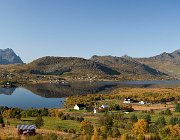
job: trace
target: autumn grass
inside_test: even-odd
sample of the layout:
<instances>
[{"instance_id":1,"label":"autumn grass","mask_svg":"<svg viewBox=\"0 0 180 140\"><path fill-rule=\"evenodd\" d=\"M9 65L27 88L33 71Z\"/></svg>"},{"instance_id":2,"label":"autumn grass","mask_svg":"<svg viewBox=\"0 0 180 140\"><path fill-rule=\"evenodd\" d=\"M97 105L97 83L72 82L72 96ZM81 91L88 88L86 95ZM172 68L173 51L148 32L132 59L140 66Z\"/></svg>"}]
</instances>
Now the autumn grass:
<instances>
[{"instance_id":1,"label":"autumn grass","mask_svg":"<svg viewBox=\"0 0 180 140\"><path fill-rule=\"evenodd\" d=\"M70 129L73 129L77 131L80 131L80 123L78 121L70 120L62 120L58 118L50 117L43 117L45 124L42 128L45 129L51 130L55 130L59 129L63 130L68 129L66 130Z\"/></svg>"}]
</instances>

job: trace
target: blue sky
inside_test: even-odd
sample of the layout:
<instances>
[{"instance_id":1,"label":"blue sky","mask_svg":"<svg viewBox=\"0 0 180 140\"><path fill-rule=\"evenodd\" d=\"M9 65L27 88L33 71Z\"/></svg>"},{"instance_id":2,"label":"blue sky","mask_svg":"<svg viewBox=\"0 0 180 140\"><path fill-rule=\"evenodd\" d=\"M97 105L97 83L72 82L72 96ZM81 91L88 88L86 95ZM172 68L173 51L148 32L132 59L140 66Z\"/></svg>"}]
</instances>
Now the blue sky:
<instances>
[{"instance_id":1,"label":"blue sky","mask_svg":"<svg viewBox=\"0 0 180 140\"><path fill-rule=\"evenodd\" d=\"M93 55L111 55L120 56L127 54L133 57L146 57L155 55L164 52L171 52L180 48L180 7L179 9L180 1L178 0L0 0L0 49L12 48L26 63L43 56L73 56L89 58Z\"/></svg>"}]
</instances>

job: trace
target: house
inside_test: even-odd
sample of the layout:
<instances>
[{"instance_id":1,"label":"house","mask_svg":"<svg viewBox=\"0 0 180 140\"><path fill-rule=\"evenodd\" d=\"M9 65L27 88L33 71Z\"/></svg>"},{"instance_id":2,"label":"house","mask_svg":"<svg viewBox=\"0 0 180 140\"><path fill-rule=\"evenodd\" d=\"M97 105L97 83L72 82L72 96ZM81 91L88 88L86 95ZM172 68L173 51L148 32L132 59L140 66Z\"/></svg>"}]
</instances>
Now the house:
<instances>
[{"instance_id":1,"label":"house","mask_svg":"<svg viewBox=\"0 0 180 140\"><path fill-rule=\"evenodd\" d=\"M105 112L105 109L101 108L101 107L97 108L94 108L93 112L95 113L93 114Z\"/></svg>"},{"instance_id":2,"label":"house","mask_svg":"<svg viewBox=\"0 0 180 140\"><path fill-rule=\"evenodd\" d=\"M110 106L106 104L103 104L102 103L101 108L106 109Z\"/></svg>"},{"instance_id":3,"label":"house","mask_svg":"<svg viewBox=\"0 0 180 140\"><path fill-rule=\"evenodd\" d=\"M129 98L125 98L123 103L133 103L135 101L133 99Z\"/></svg>"},{"instance_id":4,"label":"house","mask_svg":"<svg viewBox=\"0 0 180 140\"><path fill-rule=\"evenodd\" d=\"M98 108L94 108L93 112L95 113L95 114L99 112L98 110L100 110Z\"/></svg>"},{"instance_id":5,"label":"house","mask_svg":"<svg viewBox=\"0 0 180 140\"><path fill-rule=\"evenodd\" d=\"M17 124L18 134L21 135L26 135L30 136L31 135L35 135L36 134L35 130L36 132L36 126L32 124L33 125L29 124L19 124L18 126Z\"/></svg>"},{"instance_id":6,"label":"house","mask_svg":"<svg viewBox=\"0 0 180 140\"><path fill-rule=\"evenodd\" d=\"M102 104L101 106L97 108L95 107L93 111L95 113L101 113L107 111L107 110L109 107L110 106L106 104Z\"/></svg>"},{"instance_id":7,"label":"house","mask_svg":"<svg viewBox=\"0 0 180 140\"><path fill-rule=\"evenodd\" d=\"M83 104L77 104L74 106L74 110L85 110L86 108L87 107Z\"/></svg>"}]
</instances>

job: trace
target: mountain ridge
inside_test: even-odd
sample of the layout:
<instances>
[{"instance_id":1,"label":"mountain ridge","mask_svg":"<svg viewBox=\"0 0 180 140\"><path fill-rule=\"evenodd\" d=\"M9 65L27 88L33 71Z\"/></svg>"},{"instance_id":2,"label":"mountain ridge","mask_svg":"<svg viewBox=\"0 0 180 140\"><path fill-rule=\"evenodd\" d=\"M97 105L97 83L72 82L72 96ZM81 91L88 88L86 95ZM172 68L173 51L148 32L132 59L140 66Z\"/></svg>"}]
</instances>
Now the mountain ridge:
<instances>
[{"instance_id":1,"label":"mountain ridge","mask_svg":"<svg viewBox=\"0 0 180 140\"><path fill-rule=\"evenodd\" d=\"M101 56L95 55L88 59L76 57L64 57L46 56L35 60L27 64L16 66L12 68L15 73L23 74L46 75L57 75L74 79L92 79L92 77L96 77L96 79L124 80L153 80L172 79L172 78L176 79L180 79L180 50L177 50L171 53L167 53L165 52L155 56L147 58L134 58L127 55L120 57L108 55L109 56ZM10 52L13 50L9 50Z\"/></svg>"},{"instance_id":2,"label":"mountain ridge","mask_svg":"<svg viewBox=\"0 0 180 140\"><path fill-rule=\"evenodd\" d=\"M155 56L147 58L131 58L138 62L149 66L160 71L165 73L171 76L178 78L180 78L180 49L178 49L171 53L167 53L165 52Z\"/></svg>"}]
</instances>

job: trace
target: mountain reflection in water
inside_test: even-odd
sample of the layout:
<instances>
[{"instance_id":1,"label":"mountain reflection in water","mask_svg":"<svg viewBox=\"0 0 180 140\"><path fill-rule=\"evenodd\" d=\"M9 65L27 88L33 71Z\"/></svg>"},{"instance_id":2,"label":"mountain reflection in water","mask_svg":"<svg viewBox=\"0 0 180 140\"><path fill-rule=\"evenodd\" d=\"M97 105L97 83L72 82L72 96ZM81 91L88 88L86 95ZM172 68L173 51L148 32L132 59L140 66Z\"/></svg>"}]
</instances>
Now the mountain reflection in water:
<instances>
[{"instance_id":1,"label":"mountain reflection in water","mask_svg":"<svg viewBox=\"0 0 180 140\"><path fill-rule=\"evenodd\" d=\"M28 85L23 88L25 88L29 90L33 93L38 95L42 97L49 98L59 98L71 96L76 95L88 94L92 94L104 91L105 90L110 89L117 86L117 84L113 84L95 83L83 82L85 83L75 82L77 83L65 84L36 84Z\"/></svg>"},{"instance_id":2,"label":"mountain reflection in water","mask_svg":"<svg viewBox=\"0 0 180 140\"><path fill-rule=\"evenodd\" d=\"M17 88L0 88L0 94L8 95L12 95L13 93L16 89Z\"/></svg>"}]
</instances>

